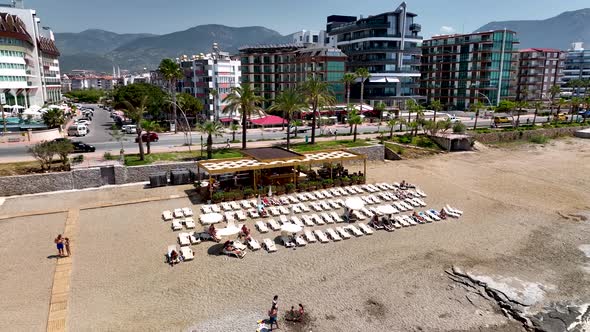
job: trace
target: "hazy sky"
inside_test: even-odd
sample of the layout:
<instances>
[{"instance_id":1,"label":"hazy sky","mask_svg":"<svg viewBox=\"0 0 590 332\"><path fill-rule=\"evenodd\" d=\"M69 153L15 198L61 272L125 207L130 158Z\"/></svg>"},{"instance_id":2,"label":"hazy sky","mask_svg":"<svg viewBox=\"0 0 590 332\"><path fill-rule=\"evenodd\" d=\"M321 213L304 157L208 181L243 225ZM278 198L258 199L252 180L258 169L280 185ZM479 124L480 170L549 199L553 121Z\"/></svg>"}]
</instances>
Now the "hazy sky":
<instances>
[{"instance_id":1,"label":"hazy sky","mask_svg":"<svg viewBox=\"0 0 590 332\"><path fill-rule=\"evenodd\" d=\"M26 7L36 9L42 20L43 25L52 27L55 32L77 32L90 28L98 28L121 33L130 32L144 32L163 34L186 29L197 25L214 23L232 26L264 26L286 34L302 29L317 30L325 27L326 16L333 14L364 16L394 10L402 1L378 0L249 0L225 0L219 1L201 0L24 0ZM424 37L428 37L434 34L454 32L470 32L491 21L533 19L545 19L566 11L590 7L590 1L585 0L408 0L408 10L418 14L416 22L422 24Z\"/></svg>"}]
</instances>

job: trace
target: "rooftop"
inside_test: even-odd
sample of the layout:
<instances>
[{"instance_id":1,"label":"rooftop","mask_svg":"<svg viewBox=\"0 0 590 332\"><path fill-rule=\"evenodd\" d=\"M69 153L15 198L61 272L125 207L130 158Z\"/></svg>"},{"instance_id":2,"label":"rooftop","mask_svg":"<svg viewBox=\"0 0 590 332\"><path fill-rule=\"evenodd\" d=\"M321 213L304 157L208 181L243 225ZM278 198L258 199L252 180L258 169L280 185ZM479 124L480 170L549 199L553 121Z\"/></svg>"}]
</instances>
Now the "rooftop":
<instances>
[{"instance_id":1,"label":"rooftop","mask_svg":"<svg viewBox=\"0 0 590 332\"><path fill-rule=\"evenodd\" d=\"M246 45L239 48L239 51L253 51L257 50L264 51L274 50L287 49L296 49L305 47L306 46L302 43L286 43L282 44L268 44L250 45Z\"/></svg>"},{"instance_id":2,"label":"rooftop","mask_svg":"<svg viewBox=\"0 0 590 332\"><path fill-rule=\"evenodd\" d=\"M549 48L529 48L520 50L518 51L522 53L535 52L564 52L562 51L557 49Z\"/></svg>"},{"instance_id":3,"label":"rooftop","mask_svg":"<svg viewBox=\"0 0 590 332\"><path fill-rule=\"evenodd\" d=\"M269 147L265 147L261 148L255 148L243 150L242 153L255 159L259 161L269 161L283 159L304 159L304 156L298 153L287 150L286 149Z\"/></svg>"}]
</instances>

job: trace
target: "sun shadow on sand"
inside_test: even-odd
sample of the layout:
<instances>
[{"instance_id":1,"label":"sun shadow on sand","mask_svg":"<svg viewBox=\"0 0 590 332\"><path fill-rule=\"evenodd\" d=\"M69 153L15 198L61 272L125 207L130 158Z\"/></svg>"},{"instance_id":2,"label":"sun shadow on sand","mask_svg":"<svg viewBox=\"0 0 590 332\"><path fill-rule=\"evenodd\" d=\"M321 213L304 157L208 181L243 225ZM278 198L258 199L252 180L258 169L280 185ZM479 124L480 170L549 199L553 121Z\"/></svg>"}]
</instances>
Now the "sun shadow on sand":
<instances>
[{"instance_id":1,"label":"sun shadow on sand","mask_svg":"<svg viewBox=\"0 0 590 332\"><path fill-rule=\"evenodd\" d=\"M48 258L46 259L57 259L61 257L62 256L56 255L50 255L46 257Z\"/></svg>"},{"instance_id":2,"label":"sun shadow on sand","mask_svg":"<svg viewBox=\"0 0 590 332\"><path fill-rule=\"evenodd\" d=\"M208 254L210 255L217 256L221 255L222 250L224 245L222 244L224 243L219 243L211 246L207 251Z\"/></svg>"}]
</instances>

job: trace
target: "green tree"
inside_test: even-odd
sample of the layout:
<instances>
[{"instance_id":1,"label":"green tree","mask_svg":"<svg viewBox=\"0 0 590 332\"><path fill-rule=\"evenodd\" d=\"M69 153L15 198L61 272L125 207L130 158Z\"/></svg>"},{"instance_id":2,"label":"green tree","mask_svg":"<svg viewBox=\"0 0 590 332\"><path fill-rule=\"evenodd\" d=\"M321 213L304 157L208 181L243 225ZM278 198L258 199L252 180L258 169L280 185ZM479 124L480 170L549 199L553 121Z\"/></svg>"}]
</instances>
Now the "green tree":
<instances>
[{"instance_id":1,"label":"green tree","mask_svg":"<svg viewBox=\"0 0 590 332\"><path fill-rule=\"evenodd\" d=\"M239 128L238 124L234 123L233 124L233 120L230 126L230 130L232 131L232 142L234 142L236 140L235 135L236 135L236 131L240 129Z\"/></svg>"},{"instance_id":2,"label":"green tree","mask_svg":"<svg viewBox=\"0 0 590 332\"><path fill-rule=\"evenodd\" d=\"M580 106L584 101L584 99L579 97L574 97L571 99L570 106L570 123L572 123L575 116ZM584 84L582 83L581 83L579 84Z\"/></svg>"},{"instance_id":3,"label":"green tree","mask_svg":"<svg viewBox=\"0 0 590 332\"><path fill-rule=\"evenodd\" d=\"M140 160L143 161L145 157L144 152L142 138L142 127L141 125L143 121L144 115L147 111L148 96L144 96L138 106L134 106L131 102L125 101L123 102L126 107L124 111L125 115L136 123L137 129L137 138L139 150Z\"/></svg>"},{"instance_id":4,"label":"green tree","mask_svg":"<svg viewBox=\"0 0 590 332\"><path fill-rule=\"evenodd\" d=\"M223 125L219 122L209 121L205 122L197 125L197 131L201 132L207 135L207 144L206 142L207 150L207 159L211 159L212 157L213 136L219 137L222 136L224 129Z\"/></svg>"},{"instance_id":5,"label":"green tree","mask_svg":"<svg viewBox=\"0 0 590 332\"><path fill-rule=\"evenodd\" d=\"M315 136L317 121L317 116L320 106L324 106L333 105L336 101L336 100L329 84L321 80L317 77L310 75L305 82L301 85L300 90L304 97L306 102L311 106L312 112L312 123L311 144L315 144Z\"/></svg>"},{"instance_id":6,"label":"green tree","mask_svg":"<svg viewBox=\"0 0 590 332\"><path fill-rule=\"evenodd\" d=\"M357 77L355 73L345 73L343 76L342 81L345 85L346 89L346 104L349 105L350 103L350 95L351 85L355 83Z\"/></svg>"},{"instance_id":7,"label":"green tree","mask_svg":"<svg viewBox=\"0 0 590 332\"><path fill-rule=\"evenodd\" d=\"M436 122L437 113L443 110L443 106L441 102L438 100L433 100L430 105L430 108L432 108L434 112L433 121Z\"/></svg>"},{"instance_id":8,"label":"green tree","mask_svg":"<svg viewBox=\"0 0 590 332\"><path fill-rule=\"evenodd\" d=\"M146 120L145 119L141 121L141 128L145 131L146 131L147 138L146 140L147 152L148 156L151 152L150 135L150 134L154 132L158 132L162 131L158 123L154 121Z\"/></svg>"},{"instance_id":9,"label":"green tree","mask_svg":"<svg viewBox=\"0 0 590 332\"><path fill-rule=\"evenodd\" d=\"M555 98L559 95L561 94L561 87L558 85L554 85L549 89L550 101L550 115L553 116L553 111L556 101L555 103Z\"/></svg>"},{"instance_id":10,"label":"green tree","mask_svg":"<svg viewBox=\"0 0 590 332\"><path fill-rule=\"evenodd\" d=\"M54 142L43 141L32 146L32 147L28 148L28 152L32 154L32 155L40 164L42 170L46 169L50 171L53 158L55 154Z\"/></svg>"},{"instance_id":11,"label":"green tree","mask_svg":"<svg viewBox=\"0 0 590 332\"><path fill-rule=\"evenodd\" d=\"M100 99L105 95L104 91L95 89L91 89L87 90L77 90L68 92L64 94L64 96L78 102L87 103L98 103Z\"/></svg>"},{"instance_id":12,"label":"green tree","mask_svg":"<svg viewBox=\"0 0 590 332\"><path fill-rule=\"evenodd\" d=\"M535 112L534 113L534 117L532 122L532 126L534 127L536 123L536 120L538 112L543 106L543 103L540 101L538 101L534 103Z\"/></svg>"},{"instance_id":13,"label":"green tree","mask_svg":"<svg viewBox=\"0 0 590 332\"><path fill-rule=\"evenodd\" d=\"M452 130L453 128L453 133L461 134L459 133L465 133L466 129L466 125L461 122L455 122L453 125Z\"/></svg>"},{"instance_id":14,"label":"green tree","mask_svg":"<svg viewBox=\"0 0 590 332\"><path fill-rule=\"evenodd\" d=\"M269 109L271 111L283 112L283 116L286 120L287 124L287 149L290 150L290 127L289 125L291 121L292 115L302 110L307 107L304 99L302 95L299 90L293 89L287 89L279 94L275 99L273 103Z\"/></svg>"},{"instance_id":15,"label":"green tree","mask_svg":"<svg viewBox=\"0 0 590 332\"><path fill-rule=\"evenodd\" d=\"M524 109L529 107L529 103L525 100L524 100L516 102L516 105L518 109L517 114L516 127L519 127L520 123L520 116L523 110Z\"/></svg>"},{"instance_id":16,"label":"green tree","mask_svg":"<svg viewBox=\"0 0 590 332\"><path fill-rule=\"evenodd\" d=\"M477 127L478 117L479 117L480 111L481 109L485 109L485 104L483 104L483 103L479 101L475 103L470 105L471 110L475 112L475 114L474 131Z\"/></svg>"},{"instance_id":17,"label":"green tree","mask_svg":"<svg viewBox=\"0 0 590 332\"><path fill-rule=\"evenodd\" d=\"M365 81L371 76L367 68L358 68L355 72L356 77L360 79L361 86L360 97L360 111L361 115L363 113L364 95L364 89Z\"/></svg>"},{"instance_id":18,"label":"green tree","mask_svg":"<svg viewBox=\"0 0 590 332\"><path fill-rule=\"evenodd\" d=\"M69 163L69 159L68 157L73 151L74 153L74 147L71 141L69 140L59 140L61 141L57 141L51 142L53 147L54 151L58 156L62 164L62 166L66 167Z\"/></svg>"},{"instance_id":19,"label":"green tree","mask_svg":"<svg viewBox=\"0 0 590 332\"><path fill-rule=\"evenodd\" d=\"M162 60L159 65L158 70L162 76L168 83L169 92L172 97L172 120L175 125L175 133L178 132L176 128L178 124L177 118L176 107L176 81L184 76L181 69L177 63L173 60L168 58Z\"/></svg>"},{"instance_id":20,"label":"green tree","mask_svg":"<svg viewBox=\"0 0 590 332\"><path fill-rule=\"evenodd\" d=\"M354 129L353 138L353 142L356 142L357 136L357 126L362 123L362 118L358 110L355 109L349 113L347 121L350 126L355 128Z\"/></svg>"},{"instance_id":21,"label":"green tree","mask_svg":"<svg viewBox=\"0 0 590 332\"><path fill-rule=\"evenodd\" d=\"M420 121L420 117L424 115L424 107L423 107L415 101L410 99L409 101L408 99L408 125L411 125L412 127L415 131L415 137L417 134ZM412 125L411 117L411 113L416 113L415 121L415 125Z\"/></svg>"},{"instance_id":22,"label":"green tree","mask_svg":"<svg viewBox=\"0 0 590 332\"><path fill-rule=\"evenodd\" d=\"M125 102L128 102L135 106L139 106L146 95L148 100L145 102L146 112L154 119L164 119L163 110L167 109L168 105L166 106L167 94L158 87L150 84L142 83L136 83L125 86L118 87L113 93L113 97L114 107L118 109L125 109L126 105Z\"/></svg>"},{"instance_id":23,"label":"green tree","mask_svg":"<svg viewBox=\"0 0 590 332\"><path fill-rule=\"evenodd\" d=\"M112 140L114 140L120 144L120 159L124 161L124 148L123 143L126 139L125 138L125 133L118 129L116 125L112 124L110 132L109 130L109 134L112 138Z\"/></svg>"},{"instance_id":24,"label":"green tree","mask_svg":"<svg viewBox=\"0 0 590 332\"><path fill-rule=\"evenodd\" d=\"M399 120L394 118L389 120L388 119L387 126L388 126L390 130L389 139L392 139L393 135L394 128L399 122Z\"/></svg>"},{"instance_id":25,"label":"green tree","mask_svg":"<svg viewBox=\"0 0 590 332\"><path fill-rule=\"evenodd\" d=\"M186 116L196 116L202 112L204 107L202 102L189 93L179 93L177 96L177 102L181 109L185 112Z\"/></svg>"},{"instance_id":26,"label":"green tree","mask_svg":"<svg viewBox=\"0 0 590 332\"><path fill-rule=\"evenodd\" d=\"M247 133L247 121L251 114L251 113L260 108L260 106L264 100L261 96L257 95L251 84L242 84L241 86L232 88L231 93L226 96L222 101L228 103L227 107L234 111L240 108L242 125L242 149L246 149Z\"/></svg>"},{"instance_id":27,"label":"green tree","mask_svg":"<svg viewBox=\"0 0 590 332\"><path fill-rule=\"evenodd\" d=\"M66 122L65 116L63 111L61 109L53 108L49 108L42 116L43 121L47 126L49 128L59 128L61 132L61 126L65 124Z\"/></svg>"},{"instance_id":28,"label":"green tree","mask_svg":"<svg viewBox=\"0 0 590 332\"><path fill-rule=\"evenodd\" d=\"M384 111L385 113L386 108L386 104L381 101L375 105L374 110L378 112L379 116L379 120L381 124L382 121Z\"/></svg>"},{"instance_id":29,"label":"green tree","mask_svg":"<svg viewBox=\"0 0 590 332\"><path fill-rule=\"evenodd\" d=\"M437 128L443 132L446 133L448 130L452 128L452 123L450 119L448 118L437 122Z\"/></svg>"}]
</instances>

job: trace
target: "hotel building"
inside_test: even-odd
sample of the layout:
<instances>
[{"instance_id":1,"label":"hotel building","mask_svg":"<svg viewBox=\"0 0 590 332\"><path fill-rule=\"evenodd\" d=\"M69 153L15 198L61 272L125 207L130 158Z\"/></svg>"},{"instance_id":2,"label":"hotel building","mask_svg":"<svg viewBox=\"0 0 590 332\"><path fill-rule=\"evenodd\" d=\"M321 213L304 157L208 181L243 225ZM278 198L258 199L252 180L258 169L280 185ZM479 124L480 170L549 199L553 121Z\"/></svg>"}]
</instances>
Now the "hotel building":
<instances>
[{"instance_id":1,"label":"hotel building","mask_svg":"<svg viewBox=\"0 0 590 332\"><path fill-rule=\"evenodd\" d=\"M572 43L572 48L567 51L564 66L562 82L562 91L563 91L569 94L581 94L585 93L585 88L578 88L576 92L574 88L568 86L568 82L575 80L590 80L590 50L585 50L582 42Z\"/></svg>"},{"instance_id":2,"label":"hotel building","mask_svg":"<svg viewBox=\"0 0 590 332\"><path fill-rule=\"evenodd\" d=\"M560 85L563 72L565 53L557 49L537 48L530 48L519 51L519 57L518 76L516 96L517 100L550 100L550 88L556 85Z\"/></svg>"}]
</instances>

